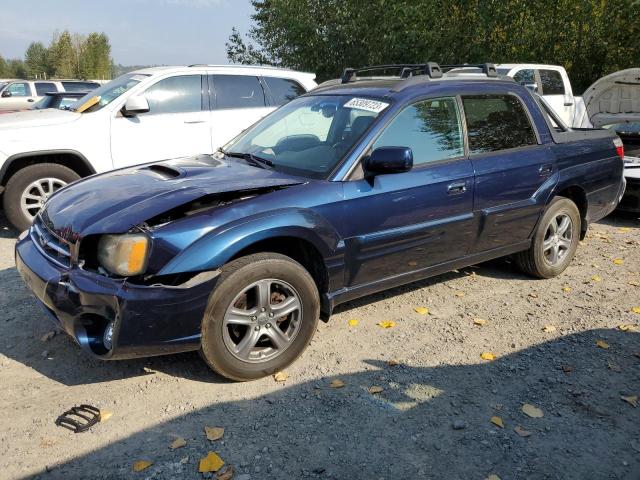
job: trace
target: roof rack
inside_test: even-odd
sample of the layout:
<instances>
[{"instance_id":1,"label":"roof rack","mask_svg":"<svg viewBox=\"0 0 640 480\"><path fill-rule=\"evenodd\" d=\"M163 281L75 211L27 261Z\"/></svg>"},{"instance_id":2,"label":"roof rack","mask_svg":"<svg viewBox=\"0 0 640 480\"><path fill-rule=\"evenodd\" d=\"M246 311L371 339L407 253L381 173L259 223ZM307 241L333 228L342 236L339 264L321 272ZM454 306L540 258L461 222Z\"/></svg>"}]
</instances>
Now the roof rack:
<instances>
[{"instance_id":1,"label":"roof rack","mask_svg":"<svg viewBox=\"0 0 640 480\"><path fill-rule=\"evenodd\" d=\"M345 68L341 77L341 83L345 84L358 78L356 74L366 72L390 70L394 69L399 71L398 77L403 79L411 77L415 75L425 75L434 79L442 77L442 71L439 65L433 61L421 64L394 64L370 66L356 69L352 68Z\"/></svg>"},{"instance_id":2,"label":"roof rack","mask_svg":"<svg viewBox=\"0 0 640 480\"><path fill-rule=\"evenodd\" d=\"M483 63L481 64L458 64L442 65L441 68L444 69L449 70L457 68L475 68L479 69L488 77L498 77L497 70L495 64L491 63Z\"/></svg>"}]
</instances>

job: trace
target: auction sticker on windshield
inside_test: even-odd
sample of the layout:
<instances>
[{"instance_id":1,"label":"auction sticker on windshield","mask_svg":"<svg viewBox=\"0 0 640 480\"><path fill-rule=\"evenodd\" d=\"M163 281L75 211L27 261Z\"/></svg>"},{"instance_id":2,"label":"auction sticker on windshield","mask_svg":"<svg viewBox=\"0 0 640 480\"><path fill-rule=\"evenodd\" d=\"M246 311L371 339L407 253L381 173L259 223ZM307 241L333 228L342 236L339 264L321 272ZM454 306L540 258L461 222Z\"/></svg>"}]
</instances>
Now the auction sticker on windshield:
<instances>
[{"instance_id":1,"label":"auction sticker on windshield","mask_svg":"<svg viewBox=\"0 0 640 480\"><path fill-rule=\"evenodd\" d=\"M363 98L353 98L343 105L345 108L349 108L363 110L376 113L379 113L389 106L389 103Z\"/></svg>"}]
</instances>

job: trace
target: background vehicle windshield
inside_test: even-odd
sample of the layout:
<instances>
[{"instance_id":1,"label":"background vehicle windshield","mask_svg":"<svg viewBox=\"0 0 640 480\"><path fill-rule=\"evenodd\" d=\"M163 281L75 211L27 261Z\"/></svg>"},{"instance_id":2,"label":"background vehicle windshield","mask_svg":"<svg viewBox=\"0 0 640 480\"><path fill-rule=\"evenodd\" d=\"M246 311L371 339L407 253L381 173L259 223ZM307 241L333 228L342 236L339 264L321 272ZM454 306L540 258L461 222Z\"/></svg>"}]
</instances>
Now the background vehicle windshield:
<instances>
[{"instance_id":1,"label":"background vehicle windshield","mask_svg":"<svg viewBox=\"0 0 640 480\"><path fill-rule=\"evenodd\" d=\"M84 111L83 113L96 111L109 104L148 76L145 74L125 74L106 84L88 93L76 101L69 109L75 110L81 106L90 99L94 97L99 97L98 103Z\"/></svg>"},{"instance_id":2,"label":"background vehicle windshield","mask_svg":"<svg viewBox=\"0 0 640 480\"><path fill-rule=\"evenodd\" d=\"M272 162L276 170L313 178L325 178L349 151L389 103L378 100L348 96L318 96L300 97L292 101L261 121L249 131L233 140L223 148L226 152L249 153Z\"/></svg>"}]
</instances>

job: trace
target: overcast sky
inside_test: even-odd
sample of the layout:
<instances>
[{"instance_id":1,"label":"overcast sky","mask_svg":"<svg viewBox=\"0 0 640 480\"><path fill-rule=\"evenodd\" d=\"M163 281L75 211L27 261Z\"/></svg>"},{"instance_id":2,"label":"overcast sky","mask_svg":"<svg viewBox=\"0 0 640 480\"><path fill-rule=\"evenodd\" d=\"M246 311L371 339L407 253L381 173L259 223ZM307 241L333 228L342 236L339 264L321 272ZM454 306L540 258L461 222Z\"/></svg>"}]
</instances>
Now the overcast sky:
<instances>
[{"instance_id":1,"label":"overcast sky","mask_svg":"<svg viewBox=\"0 0 640 480\"><path fill-rule=\"evenodd\" d=\"M214 63L227 63L224 44L235 25L243 34L249 29L252 7L249 0L45 0L0 1L0 55L5 58L22 58L30 42L39 40L48 46L55 31L68 30L73 33L105 32L108 36L112 47L112 56L115 62L126 65Z\"/></svg>"}]
</instances>

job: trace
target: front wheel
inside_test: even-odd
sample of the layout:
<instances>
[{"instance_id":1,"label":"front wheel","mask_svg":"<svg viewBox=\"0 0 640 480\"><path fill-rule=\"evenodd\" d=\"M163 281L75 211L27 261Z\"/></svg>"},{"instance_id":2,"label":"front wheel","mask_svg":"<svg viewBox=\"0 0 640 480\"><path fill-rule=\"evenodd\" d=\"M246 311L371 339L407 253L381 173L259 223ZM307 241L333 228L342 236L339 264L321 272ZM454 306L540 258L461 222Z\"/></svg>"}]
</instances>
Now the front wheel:
<instances>
[{"instance_id":1,"label":"front wheel","mask_svg":"<svg viewBox=\"0 0 640 480\"><path fill-rule=\"evenodd\" d=\"M316 330L319 317L320 305L318 289L312 277L304 267L290 258L276 253L261 253L239 258L224 266L218 282L209 300L202 323L202 337L201 354L209 366L218 373L232 380L243 381L255 379L277 372L290 364L304 351Z\"/></svg>"},{"instance_id":2,"label":"front wheel","mask_svg":"<svg viewBox=\"0 0 640 480\"><path fill-rule=\"evenodd\" d=\"M577 206L570 199L563 197L555 197L547 208L535 231L532 241L531 247L527 250L516 255L515 259L520 268L531 275L541 278L550 278L558 275L566 269L574 256L579 242L581 227L581 218Z\"/></svg>"}]
</instances>

